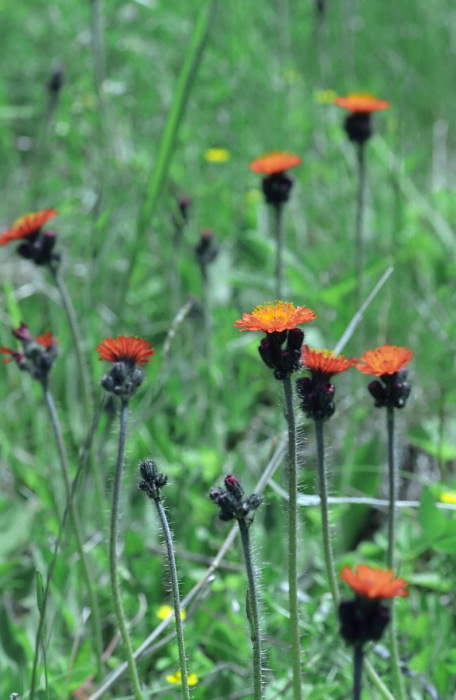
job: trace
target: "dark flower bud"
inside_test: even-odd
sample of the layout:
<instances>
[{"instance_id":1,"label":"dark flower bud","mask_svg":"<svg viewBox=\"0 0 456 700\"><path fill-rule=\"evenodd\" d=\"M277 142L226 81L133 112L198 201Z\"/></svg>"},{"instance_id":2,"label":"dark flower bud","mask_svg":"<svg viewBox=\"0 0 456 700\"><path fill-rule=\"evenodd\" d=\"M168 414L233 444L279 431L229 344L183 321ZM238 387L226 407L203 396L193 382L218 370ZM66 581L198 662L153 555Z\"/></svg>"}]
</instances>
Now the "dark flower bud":
<instances>
[{"instance_id":1,"label":"dark flower bud","mask_svg":"<svg viewBox=\"0 0 456 700\"><path fill-rule=\"evenodd\" d=\"M253 494L244 500L244 490L239 480L234 475L228 475L225 479L225 483L226 491L218 487L213 488L209 494L210 499L220 508L219 518L224 521L229 521L233 519L244 520L249 524L253 521L253 515L249 514L261 505L262 500L260 496Z\"/></svg>"},{"instance_id":2,"label":"dark flower bud","mask_svg":"<svg viewBox=\"0 0 456 700\"><path fill-rule=\"evenodd\" d=\"M267 203L272 205L279 206L288 200L290 195L294 179L290 176L283 172L274 173L263 178L262 183L263 192Z\"/></svg>"},{"instance_id":3,"label":"dark flower bud","mask_svg":"<svg viewBox=\"0 0 456 700\"><path fill-rule=\"evenodd\" d=\"M304 333L300 328L296 328L288 330L287 345L287 349L291 352L296 350L300 351L303 343L304 337Z\"/></svg>"},{"instance_id":4,"label":"dark flower bud","mask_svg":"<svg viewBox=\"0 0 456 700\"><path fill-rule=\"evenodd\" d=\"M369 641L379 641L381 638L390 619L390 612L388 608L381 603L379 599L366 599L358 596L355 600L346 601L342 601L339 606L340 633L344 640L349 644L363 644Z\"/></svg>"},{"instance_id":5,"label":"dark flower bud","mask_svg":"<svg viewBox=\"0 0 456 700\"><path fill-rule=\"evenodd\" d=\"M219 252L219 248L216 243L213 231L206 229L201 234L199 242L195 247L195 253L198 261L201 266L206 266L215 260Z\"/></svg>"},{"instance_id":6,"label":"dark flower bud","mask_svg":"<svg viewBox=\"0 0 456 700\"><path fill-rule=\"evenodd\" d=\"M140 463L139 468L143 481L140 481L139 488L145 492L149 498L156 500L160 498L161 489L168 483L168 477L164 474L158 471L154 462L149 459L145 459Z\"/></svg>"},{"instance_id":7,"label":"dark flower bud","mask_svg":"<svg viewBox=\"0 0 456 700\"><path fill-rule=\"evenodd\" d=\"M13 336L20 340L21 342L26 343L33 340L33 337L28 327L25 323L21 322L20 327L16 329L13 328L12 331Z\"/></svg>"},{"instance_id":8,"label":"dark flower bud","mask_svg":"<svg viewBox=\"0 0 456 700\"><path fill-rule=\"evenodd\" d=\"M386 405L387 401L387 393L385 388L380 381L376 380L371 382L368 386L368 390L375 400L375 407L382 407Z\"/></svg>"},{"instance_id":9,"label":"dark flower bud","mask_svg":"<svg viewBox=\"0 0 456 700\"><path fill-rule=\"evenodd\" d=\"M357 112L350 114L346 117L344 127L348 137L351 141L359 144L363 144L372 136L371 115L370 113L360 112Z\"/></svg>"},{"instance_id":10,"label":"dark flower bud","mask_svg":"<svg viewBox=\"0 0 456 700\"><path fill-rule=\"evenodd\" d=\"M64 71L62 67L56 67L52 72L47 84L48 89L51 94L53 93L56 94L62 89L64 82Z\"/></svg>"},{"instance_id":11,"label":"dark flower bud","mask_svg":"<svg viewBox=\"0 0 456 700\"><path fill-rule=\"evenodd\" d=\"M183 221L188 222L189 212L192 202L190 198L185 196L183 196L178 199L178 207L180 211Z\"/></svg>"},{"instance_id":12,"label":"dark flower bud","mask_svg":"<svg viewBox=\"0 0 456 700\"><path fill-rule=\"evenodd\" d=\"M267 335L261 342L259 348L259 353L262 359L266 366L272 369L276 367L280 357L280 346L277 346L277 344L272 342L270 338Z\"/></svg>"},{"instance_id":13,"label":"dark flower bud","mask_svg":"<svg viewBox=\"0 0 456 700\"><path fill-rule=\"evenodd\" d=\"M244 493L242 486L238 479L234 475L229 475L224 479L225 486L228 492L234 495L237 499L241 499Z\"/></svg>"}]
</instances>

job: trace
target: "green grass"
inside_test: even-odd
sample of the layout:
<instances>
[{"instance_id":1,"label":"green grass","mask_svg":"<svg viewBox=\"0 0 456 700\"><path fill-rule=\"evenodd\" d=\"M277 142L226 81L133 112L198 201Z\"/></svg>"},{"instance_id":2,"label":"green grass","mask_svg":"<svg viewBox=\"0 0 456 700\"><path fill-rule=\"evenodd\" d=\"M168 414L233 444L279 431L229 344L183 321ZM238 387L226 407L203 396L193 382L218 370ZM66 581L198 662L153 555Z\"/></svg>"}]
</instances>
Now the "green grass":
<instances>
[{"instance_id":1,"label":"green grass","mask_svg":"<svg viewBox=\"0 0 456 700\"><path fill-rule=\"evenodd\" d=\"M311 3L282 0L273 3L219 2L170 155L167 172L147 222L140 219L160 153L160 144L196 18L196 9L183 1L136 0L104 2L106 73L101 112L93 82L89 1L16 3L0 0L2 39L0 66L1 230L23 213L54 205L61 213L55 221L65 278L79 319L98 406L103 391L98 383L107 365L98 363L95 348L105 336L138 335L152 342L157 354L132 405L123 490L121 579L127 618L134 619L133 645L136 649L158 624L157 608L170 602L158 525L138 487L138 460L149 456L171 478L164 497L175 536L182 598L200 578L229 532L206 495L228 473L236 473L250 493L263 472L285 425L280 387L258 358L259 335L239 334L232 322L274 295L274 249L257 177L247 163L268 150L287 149L303 157L285 216L287 300L313 308L319 318L306 329L306 341L317 348L334 347L356 311L353 249L356 160L342 128L344 112L316 100L318 90L371 91L391 102L390 110L374 115L375 136L367 146L368 193L365 286L370 291L391 264L395 270L370 306L344 351L357 357L366 349L387 342L413 348L412 397L399 417L401 468L416 470L404 479L412 498L420 499L422 485L431 485L422 506L401 511L397 550L401 576L410 581L411 596L398 604L399 649L418 676L406 681L412 698L425 698L421 677L434 685L445 699L456 693L451 595L456 583L452 512L439 516L432 503L455 485L456 393L452 384L456 338L454 309L455 128L453 76L447 65L454 48L450 0L405 0L400 4L332 2L318 37ZM46 576L65 503L55 447L39 388L12 364L2 366L0 497L0 691L28 696L38 618L35 570ZM201 678L193 693L198 700L236 697L251 686L250 649L245 612L246 586L240 550L233 546L214 579L190 608L185 631L189 668ZM7 291L10 286L21 317L36 335L50 329L59 339L60 352L51 378L74 476L80 447L89 427L83 406L77 359L59 297L46 270L16 256L12 245L1 249L0 345L13 346L10 330L14 308ZM300 551L304 698L335 700L350 696L351 662L331 611L322 553L319 511L303 506ZM337 379L337 413L326 428L332 496L381 495L386 454L383 412L373 409L362 376L354 373ZM57 561L46 618L47 662L50 698L68 698L94 671L86 593L77 564L72 531L67 528ZM267 698L291 698L287 631L285 504L281 496L269 487L251 532L261 576ZM104 645L110 644L116 628L108 577L107 534L118 420L103 412L94 440L90 466L82 471L76 498L101 608ZM371 532L372 511L364 505L333 506L336 563L385 562L386 527ZM213 228L221 252L211 269L212 351L209 363L205 354L204 326L199 308L202 286L194 248L203 229ZM179 698L179 690L165 681L179 664L174 640L138 664L150 697ZM316 468L313 429L301 416L301 492L314 494ZM191 294L196 306L179 327L164 360L161 352L172 320ZM190 220L177 244L173 222L180 194L192 197ZM55 66L63 66L65 80L56 109L51 110L45 84ZM212 146L228 148L232 158L224 164L207 163L203 153ZM132 691L124 678L104 697L125 698ZM125 659L119 644L105 665L109 671ZM138 225L141 231L135 275L129 280L131 258L138 244ZM374 664L388 685L387 663L373 656ZM102 503L95 493L94 468L103 483ZM37 698L45 698L43 665ZM363 699L380 697L369 687ZM282 467L274 479L285 486Z\"/></svg>"}]
</instances>

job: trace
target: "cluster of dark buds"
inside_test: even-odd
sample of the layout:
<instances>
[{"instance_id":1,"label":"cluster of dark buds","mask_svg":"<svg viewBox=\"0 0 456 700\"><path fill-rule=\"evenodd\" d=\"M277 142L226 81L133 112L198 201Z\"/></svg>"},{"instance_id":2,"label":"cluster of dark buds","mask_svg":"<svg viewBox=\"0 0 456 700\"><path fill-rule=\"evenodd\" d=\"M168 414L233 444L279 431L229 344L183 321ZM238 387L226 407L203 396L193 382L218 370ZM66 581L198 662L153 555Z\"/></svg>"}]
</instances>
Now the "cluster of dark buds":
<instances>
[{"instance_id":1,"label":"cluster of dark buds","mask_svg":"<svg viewBox=\"0 0 456 700\"><path fill-rule=\"evenodd\" d=\"M148 497L156 501L160 499L161 495L161 489L168 483L168 477L164 474L158 471L154 462L149 459L143 459L138 466L143 480L139 484L139 489L145 492Z\"/></svg>"},{"instance_id":2,"label":"cluster of dark buds","mask_svg":"<svg viewBox=\"0 0 456 700\"><path fill-rule=\"evenodd\" d=\"M106 391L126 399L134 395L144 378L144 372L137 366L152 361L148 358L154 355L154 350L147 341L139 337L119 336L115 338L107 338L97 346L97 350L100 355L100 360L106 360L112 363L110 371L102 377L101 384Z\"/></svg>"},{"instance_id":3,"label":"cluster of dark buds","mask_svg":"<svg viewBox=\"0 0 456 700\"><path fill-rule=\"evenodd\" d=\"M281 331L274 331L268 334L263 338L259 347L259 353L264 363L270 368L274 370L274 377L279 380L287 379L291 374L301 368L301 349L304 338L304 334L302 330L294 327L293 329Z\"/></svg>"},{"instance_id":4,"label":"cluster of dark buds","mask_svg":"<svg viewBox=\"0 0 456 700\"><path fill-rule=\"evenodd\" d=\"M316 421L326 421L334 414L335 410L334 400L335 390L335 386L325 379L324 375L313 373L311 378L307 377L302 377L296 380L296 385L297 393L301 401L300 407L306 416Z\"/></svg>"},{"instance_id":5,"label":"cluster of dark buds","mask_svg":"<svg viewBox=\"0 0 456 700\"><path fill-rule=\"evenodd\" d=\"M104 389L108 392L124 398L129 398L134 395L144 379L144 372L140 369L136 367L129 361L119 361L113 363L110 371L103 376L100 383Z\"/></svg>"},{"instance_id":6,"label":"cluster of dark buds","mask_svg":"<svg viewBox=\"0 0 456 700\"><path fill-rule=\"evenodd\" d=\"M339 605L340 634L345 641L350 645L363 645L367 642L380 640L390 620L390 611L388 607L382 603L380 599L371 599L359 596L352 600L343 600Z\"/></svg>"},{"instance_id":7,"label":"cluster of dark buds","mask_svg":"<svg viewBox=\"0 0 456 700\"><path fill-rule=\"evenodd\" d=\"M369 112L355 112L347 116L344 123L344 129L350 141L361 145L370 139L373 133L371 115Z\"/></svg>"},{"instance_id":8,"label":"cluster of dark buds","mask_svg":"<svg viewBox=\"0 0 456 700\"><path fill-rule=\"evenodd\" d=\"M224 521L229 521L233 519L240 520L244 520L250 524L253 520L253 515L252 511L256 510L261 505L262 501L261 497L256 494L252 494L245 499L244 496L244 490L238 479L232 475L228 475L224 481L226 491L219 487L213 488L209 495L210 499L220 508L219 518Z\"/></svg>"},{"instance_id":9,"label":"cluster of dark buds","mask_svg":"<svg viewBox=\"0 0 456 700\"><path fill-rule=\"evenodd\" d=\"M57 341L50 332L41 336L33 337L28 327L22 322L18 329L12 329L13 335L22 343L22 350L15 350L4 347L0 347L0 352L11 357L3 359L5 363L13 359L21 370L29 372L33 378L45 383L57 354Z\"/></svg>"},{"instance_id":10,"label":"cluster of dark buds","mask_svg":"<svg viewBox=\"0 0 456 700\"><path fill-rule=\"evenodd\" d=\"M219 248L216 243L213 231L209 229L205 229L201 233L200 239L195 248L196 257L201 267L204 268L215 260L219 252Z\"/></svg>"},{"instance_id":11,"label":"cluster of dark buds","mask_svg":"<svg viewBox=\"0 0 456 700\"><path fill-rule=\"evenodd\" d=\"M368 385L368 389L375 401L375 406L380 408L387 407L403 408L405 406L411 390L410 384L406 381L407 377L407 369L404 368L394 373L382 375L379 380L375 380Z\"/></svg>"},{"instance_id":12,"label":"cluster of dark buds","mask_svg":"<svg viewBox=\"0 0 456 700\"><path fill-rule=\"evenodd\" d=\"M294 182L294 178L285 172L278 172L267 176L262 179L262 189L267 203L275 206L279 206L288 200L290 196L292 187Z\"/></svg>"}]
</instances>

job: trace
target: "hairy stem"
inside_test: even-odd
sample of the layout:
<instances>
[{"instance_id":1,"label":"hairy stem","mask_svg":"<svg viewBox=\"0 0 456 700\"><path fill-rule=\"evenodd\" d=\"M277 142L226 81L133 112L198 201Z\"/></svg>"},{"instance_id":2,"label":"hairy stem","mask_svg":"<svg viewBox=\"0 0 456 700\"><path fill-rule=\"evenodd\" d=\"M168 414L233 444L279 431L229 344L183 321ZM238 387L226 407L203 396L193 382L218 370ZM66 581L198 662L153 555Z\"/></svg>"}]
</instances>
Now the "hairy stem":
<instances>
[{"instance_id":1,"label":"hairy stem","mask_svg":"<svg viewBox=\"0 0 456 700\"><path fill-rule=\"evenodd\" d=\"M172 539L172 535L161 499L157 497L154 500L162 527L167 550L167 555L171 581L171 586L173 601L175 618L176 636L177 640L181 675L181 682L184 700L190 700L190 693L188 681L188 672L181 615L181 611L179 589L176 563Z\"/></svg>"},{"instance_id":2,"label":"hairy stem","mask_svg":"<svg viewBox=\"0 0 456 700\"><path fill-rule=\"evenodd\" d=\"M248 526L244 518L238 521L243 549L248 583L248 618L250 626L253 655L254 700L259 700L263 699L262 686L261 638L260 631L258 597L256 583L256 579L252 559Z\"/></svg>"},{"instance_id":3,"label":"hairy stem","mask_svg":"<svg viewBox=\"0 0 456 700\"><path fill-rule=\"evenodd\" d=\"M120 422L118 453L114 481L112 510L111 514L109 560L111 585L116 616L124 647L134 694L135 700L143 700L137 668L133 655L133 650L123 607L118 577L117 560L117 551L120 493L126 440L128 417L128 403L127 399L122 399Z\"/></svg>"},{"instance_id":4,"label":"hairy stem","mask_svg":"<svg viewBox=\"0 0 456 700\"><path fill-rule=\"evenodd\" d=\"M365 143L356 144L358 169L358 186L356 208L355 239L355 271L357 286L357 309L361 304L363 296L363 279L365 231L366 188L365 146Z\"/></svg>"},{"instance_id":5,"label":"hairy stem","mask_svg":"<svg viewBox=\"0 0 456 700\"><path fill-rule=\"evenodd\" d=\"M283 263L284 247L283 216L282 217L283 208L281 203L277 203L272 206L274 219L273 224L275 240L276 240L276 263L275 267L276 287L276 299L279 300L283 298L284 284L284 261Z\"/></svg>"},{"instance_id":6,"label":"hairy stem","mask_svg":"<svg viewBox=\"0 0 456 700\"><path fill-rule=\"evenodd\" d=\"M331 539L329 515L327 477L325 465L323 421L319 420L315 420L317 453L318 473L318 483L322 524L323 545L328 581L330 589L336 609L337 610L340 598L335 568Z\"/></svg>"},{"instance_id":7,"label":"hairy stem","mask_svg":"<svg viewBox=\"0 0 456 700\"><path fill-rule=\"evenodd\" d=\"M395 460L395 410L393 406L387 406L387 426L388 460L389 501L388 516L388 534L387 567L394 570L395 566L396 513L396 504L398 489L398 478ZM395 602L394 598L391 602L390 614L389 637L390 658L391 668L395 690L398 700L404 700L405 696L405 691L403 678L400 667L400 662L397 641Z\"/></svg>"},{"instance_id":8,"label":"hairy stem","mask_svg":"<svg viewBox=\"0 0 456 700\"><path fill-rule=\"evenodd\" d=\"M297 568L297 451L296 424L293 403L291 380L288 376L283 380L286 414L288 426L288 493L289 497L288 510L288 528L289 546L288 569L289 595L290 630L292 650L293 694L294 700L302 700L301 679L301 656L299 626Z\"/></svg>"}]
</instances>

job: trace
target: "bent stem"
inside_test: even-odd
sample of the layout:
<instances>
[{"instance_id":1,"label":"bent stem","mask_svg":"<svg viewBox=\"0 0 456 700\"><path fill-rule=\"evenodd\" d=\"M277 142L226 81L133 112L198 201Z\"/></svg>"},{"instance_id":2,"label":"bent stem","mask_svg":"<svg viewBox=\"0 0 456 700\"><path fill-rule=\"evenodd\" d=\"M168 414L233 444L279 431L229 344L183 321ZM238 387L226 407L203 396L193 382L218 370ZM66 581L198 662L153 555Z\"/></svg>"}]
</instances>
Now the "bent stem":
<instances>
[{"instance_id":1,"label":"bent stem","mask_svg":"<svg viewBox=\"0 0 456 700\"><path fill-rule=\"evenodd\" d=\"M396 511L396 504L398 489L398 478L395 460L395 421L394 406L387 406L387 426L388 460L389 499L388 518L388 536L387 567L394 570L395 566ZM389 640L391 669L394 683L395 690L398 700L404 700L405 696L405 688L400 666L400 662L397 641L395 601L394 598L391 603L390 613Z\"/></svg>"},{"instance_id":2,"label":"bent stem","mask_svg":"<svg viewBox=\"0 0 456 700\"><path fill-rule=\"evenodd\" d=\"M50 418L58 450L60 464L63 476L68 507L76 539L76 543L77 549L81 563L84 580L89 598L91 613L92 631L95 649L97 665L97 673L101 678L102 672L102 645L101 624L98 603L94 590L94 586L83 545L83 541L78 513L74 505L73 492L66 450L58 417L53 397L46 382L42 383L45 401Z\"/></svg>"},{"instance_id":3,"label":"bent stem","mask_svg":"<svg viewBox=\"0 0 456 700\"><path fill-rule=\"evenodd\" d=\"M161 499L157 496L154 500L162 527L167 550L168 563L170 572L171 584L175 618L176 636L178 648L183 696L185 700L190 700L190 693L188 681L188 672L184 640L178 581L177 570L172 540L172 535Z\"/></svg>"},{"instance_id":4,"label":"bent stem","mask_svg":"<svg viewBox=\"0 0 456 700\"><path fill-rule=\"evenodd\" d=\"M318 484L320 499L320 505L322 525L323 545L328 581L334 604L337 610L340 598L336 574L331 540L329 516L328 495L327 477L325 465L324 444L323 421L319 420L315 420L317 453L318 473Z\"/></svg>"},{"instance_id":5,"label":"bent stem","mask_svg":"<svg viewBox=\"0 0 456 700\"><path fill-rule=\"evenodd\" d=\"M282 213L283 211L282 203L272 204L274 222L273 223L274 234L276 242L276 264L275 268L276 286L276 299L283 299L284 267L283 258L284 244L283 221Z\"/></svg>"},{"instance_id":6,"label":"bent stem","mask_svg":"<svg viewBox=\"0 0 456 700\"><path fill-rule=\"evenodd\" d=\"M364 255L365 224L366 192L366 178L365 155L365 143L356 144L357 161L358 165L358 185L356 209L355 240L355 272L357 287L357 308L360 307L363 295L363 277Z\"/></svg>"},{"instance_id":7,"label":"bent stem","mask_svg":"<svg viewBox=\"0 0 456 700\"><path fill-rule=\"evenodd\" d=\"M297 453L296 424L293 403L291 380L288 376L283 381L286 415L288 426L288 528L289 546L288 569L289 597L290 628L293 678L293 694L294 700L302 700L301 681L301 659L298 606L297 559Z\"/></svg>"},{"instance_id":8,"label":"bent stem","mask_svg":"<svg viewBox=\"0 0 456 700\"><path fill-rule=\"evenodd\" d=\"M263 699L262 688L261 640L260 631L259 616L258 597L255 574L252 559L248 526L245 519L239 519L238 522L244 554L248 584L248 607L247 614L250 626L253 655L254 700L259 700Z\"/></svg>"},{"instance_id":9,"label":"bent stem","mask_svg":"<svg viewBox=\"0 0 456 700\"><path fill-rule=\"evenodd\" d=\"M137 668L133 655L133 651L121 598L120 587L118 578L117 559L117 550L120 492L123 469L128 419L128 400L122 398L121 410L118 453L114 480L113 501L111 516L109 558L111 584L116 617L124 647L134 693L136 700L143 700Z\"/></svg>"}]
</instances>

